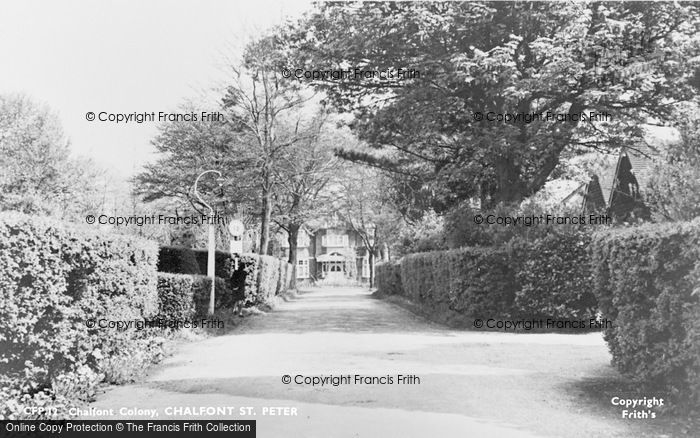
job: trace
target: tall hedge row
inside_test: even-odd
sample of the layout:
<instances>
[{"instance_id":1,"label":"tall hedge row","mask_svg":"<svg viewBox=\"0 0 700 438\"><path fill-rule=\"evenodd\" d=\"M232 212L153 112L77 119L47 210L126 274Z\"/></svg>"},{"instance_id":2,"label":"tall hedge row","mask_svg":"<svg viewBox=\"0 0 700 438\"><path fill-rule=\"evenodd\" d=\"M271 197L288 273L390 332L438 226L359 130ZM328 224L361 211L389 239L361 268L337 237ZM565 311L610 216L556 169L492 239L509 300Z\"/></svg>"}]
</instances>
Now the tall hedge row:
<instances>
[{"instance_id":1,"label":"tall hedge row","mask_svg":"<svg viewBox=\"0 0 700 438\"><path fill-rule=\"evenodd\" d=\"M605 337L613 357L613 364L623 373L641 384L665 390L680 401L700 408L700 219L693 222L661 225L649 225L600 233L594 236L592 247L595 292L603 315L613 320L615 324L605 330Z\"/></svg>"},{"instance_id":2,"label":"tall hedge row","mask_svg":"<svg viewBox=\"0 0 700 438\"><path fill-rule=\"evenodd\" d=\"M211 289L211 280L208 276L165 273L158 273L158 287L159 307L158 318L174 321L190 320L207 316ZM231 282L215 276L215 309L233 309L240 296L232 288Z\"/></svg>"},{"instance_id":3,"label":"tall hedge row","mask_svg":"<svg viewBox=\"0 0 700 438\"><path fill-rule=\"evenodd\" d=\"M0 418L47 418L45 407L57 407L59 418L65 418L68 407L91 399L99 382L120 383L130 381L150 363L162 358L162 329L125 329L110 323L159 318L181 320L207 315L211 282L206 275L206 252L165 248L158 249L155 243L127 236L100 233L92 229L57 224L50 220L13 213L0 213ZM270 257L246 256L237 271L229 254L217 252L216 306L227 308L244 297L255 304L287 288L288 264ZM27 415L22 407L37 407L39 413ZM157 267L177 274L158 273ZM246 273L252 271L256 274L247 278Z\"/></svg>"},{"instance_id":4,"label":"tall hedge row","mask_svg":"<svg viewBox=\"0 0 700 438\"><path fill-rule=\"evenodd\" d=\"M2 213L0 217L0 363L3 377L28 390L40 391L63 373L74 371L84 366L97 369L99 359L106 356L129 354L129 349L137 344L133 332L90 326L89 322L101 320L130 320L153 316L158 310L156 275L157 248L153 243L123 236L99 234L93 231L65 227L48 220L12 213Z\"/></svg>"},{"instance_id":5,"label":"tall hedge row","mask_svg":"<svg viewBox=\"0 0 700 438\"><path fill-rule=\"evenodd\" d=\"M531 241L512 240L508 245L494 248L463 248L458 250L413 254L405 257L399 262L378 265L377 286L382 293L403 295L417 303L430 315L444 315L443 309L465 320L504 317L517 318L590 319L597 311L612 324L606 326L604 335L618 370L644 387L664 391L680 406L700 407L700 219L693 222L606 229L594 234L569 234L547 236Z\"/></svg>"},{"instance_id":6,"label":"tall hedge row","mask_svg":"<svg viewBox=\"0 0 700 438\"><path fill-rule=\"evenodd\" d=\"M469 322L474 319L497 318L542 318L565 319L592 318L595 314L596 306L595 297L590 286L591 274L587 250L589 238L583 233L569 233L532 241L512 241L510 245L497 247L473 247L444 251L411 254L396 262L379 264L377 268L377 283L379 291L386 294L403 295L420 305L426 313L447 316L448 320Z\"/></svg>"},{"instance_id":7,"label":"tall hedge row","mask_svg":"<svg viewBox=\"0 0 700 438\"><path fill-rule=\"evenodd\" d=\"M245 303L249 305L263 304L273 297L285 291L289 288L291 278L290 274L291 270L291 265L279 259L270 256L254 254L246 254L241 257L239 264L242 266L242 281L244 285L245 297Z\"/></svg>"},{"instance_id":8,"label":"tall hedge row","mask_svg":"<svg viewBox=\"0 0 700 438\"><path fill-rule=\"evenodd\" d=\"M594 315L597 310L597 302L591 283L592 274L589 253L591 237L587 232L563 235L549 235L531 242L514 243L513 249L517 255L514 265L517 266L515 277L517 288L515 296L515 307L521 315L537 318L555 317L563 319L584 320Z\"/></svg>"},{"instance_id":9,"label":"tall hedge row","mask_svg":"<svg viewBox=\"0 0 700 438\"><path fill-rule=\"evenodd\" d=\"M237 301L241 300L248 306L266 303L273 297L287 290L291 282L291 265L277 258L252 254L244 254L239 258L237 268L229 252L216 251L215 256L216 296L216 308L232 308ZM208 251L174 247L161 247L158 268L163 274L159 275L163 286L162 297L178 297L186 300L190 295L195 302L194 307L198 315L205 314L208 305L210 284L207 275ZM194 277L194 283L189 285L163 273L178 274L187 274ZM170 290L178 284L186 289L177 293Z\"/></svg>"},{"instance_id":10,"label":"tall hedge row","mask_svg":"<svg viewBox=\"0 0 700 438\"><path fill-rule=\"evenodd\" d=\"M397 295L403 293L403 290L401 282L401 263L394 261L377 264L375 273L377 289L388 295Z\"/></svg>"}]
</instances>

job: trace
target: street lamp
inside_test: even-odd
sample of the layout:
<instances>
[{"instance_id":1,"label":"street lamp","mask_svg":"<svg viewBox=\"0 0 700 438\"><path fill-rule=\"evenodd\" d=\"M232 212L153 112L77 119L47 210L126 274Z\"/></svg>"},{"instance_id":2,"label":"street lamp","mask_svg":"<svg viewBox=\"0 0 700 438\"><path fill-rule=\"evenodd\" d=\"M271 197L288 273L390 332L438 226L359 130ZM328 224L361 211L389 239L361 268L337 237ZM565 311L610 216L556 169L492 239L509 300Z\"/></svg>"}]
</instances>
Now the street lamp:
<instances>
[{"instance_id":1,"label":"street lamp","mask_svg":"<svg viewBox=\"0 0 700 438\"><path fill-rule=\"evenodd\" d=\"M209 208L211 219L208 225L208 255L207 274L211 281L210 301L209 302L208 315L214 315L215 293L215 244L214 211L213 207L203 200L198 191L197 188L199 180L207 173L216 173L218 176L217 180L220 187L222 184L222 173L216 170L206 170L197 177L194 184L194 193L200 203Z\"/></svg>"}]
</instances>

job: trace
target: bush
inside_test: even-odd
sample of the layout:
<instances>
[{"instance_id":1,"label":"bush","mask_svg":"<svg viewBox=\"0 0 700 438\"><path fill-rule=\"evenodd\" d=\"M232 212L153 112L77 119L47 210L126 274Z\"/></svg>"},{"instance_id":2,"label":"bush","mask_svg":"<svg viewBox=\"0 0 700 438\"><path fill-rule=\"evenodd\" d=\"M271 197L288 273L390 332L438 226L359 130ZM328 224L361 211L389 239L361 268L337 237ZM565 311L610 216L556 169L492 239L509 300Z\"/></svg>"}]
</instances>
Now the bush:
<instances>
[{"instance_id":1,"label":"bush","mask_svg":"<svg viewBox=\"0 0 700 438\"><path fill-rule=\"evenodd\" d=\"M277 282L279 274L279 262L273 257L263 255L258 258L259 267L258 268L258 292L257 290L258 299L265 301L276 295L277 289Z\"/></svg>"},{"instance_id":2,"label":"bush","mask_svg":"<svg viewBox=\"0 0 700 438\"><path fill-rule=\"evenodd\" d=\"M449 319L457 318L466 321L474 319L516 317L527 319L589 319L593 317L597 308L596 299L590 288L591 271L587 249L590 239L586 233L558 233L530 241L524 238L511 239L508 245L493 247L470 247L446 251L411 254L397 262L380 264L377 268L377 284L380 291L387 294L401 294L421 305L424 310L442 320L446 312Z\"/></svg>"},{"instance_id":3,"label":"bush","mask_svg":"<svg viewBox=\"0 0 700 438\"><path fill-rule=\"evenodd\" d=\"M233 309L237 301L243 301L244 305L251 306L267 303L271 298L287 290L291 281L291 266L278 258L253 254L244 254L239 258L237 270L230 254L223 251L215 251L216 292L215 308ZM191 297L194 314L198 317L207 316L211 283L207 275L208 251L204 249L194 249L171 247L161 247L160 254L163 259L159 264L159 268L166 271L159 276L163 290L159 290L163 297L161 307L167 312L179 312L188 308L180 300L187 300L187 296ZM183 276L191 279L193 285L184 284ZM166 296L172 298L176 302L166 303ZM186 276L176 274L191 274Z\"/></svg>"},{"instance_id":4,"label":"bush","mask_svg":"<svg viewBox=\"0 0 700 438\"><path fill-rule=\"evenodd\" d=\"M193 286L194 280L193 276L176 274L158 273L158 288L159 306L158 317L167 320L189 320L195 315L195 305L193 293L194 291Z\"/></svg>"},{"instance_id":5,"label":"bush","mask_svg":"<svg viewBox=\"0 0 700 438\"><path fill-rule=\"evenodd\" d=\"M199 275L193 276L192 293L196 318L202 318L207 316L210 299L211 287L211 281L210 277ZM231 287L231 281L223 279L219 277L215 277L215 309L233 309L236 302L236 297Z\"/></svg>"},{"instance_id":6,"label":"bush","mask_svg":"<svg viewBox=\"0 0 700 438\"><path fill-rule=\"evenodd\" d=\"M401 272L400 263L393 261L376 264L376 273L375 271L378 292L379 291L384 294L391 295L396 295L401 294L403 290L401 282Z\"/></svg>"},{"instance_id":7,"label":"bush","mask_svg":"<svg viewBox=\"0 0 700 438\"><path fill-rule=\"evenodd\" d=\"M132 332L87 326L86 321L142 319L154 315L159 308L156 286L156 247L153 243L130 237L104 234L55 224L51 221L12 213L5 213L0 216L0 361L3 365L3 380L11 392L15 390L31 398L38 394L51 392L55 382L66 382L62 376L78 373L86 366L98 371L98 358L135 349Z\"/></svg>"},{"instance_id":8,"label":"bush","mask_svg":"<svg viewBox=\"0 0 700 438\"><path fill-rule=\"evenodd\" d=\"M257 305L267 303L271 298L288 289L290 285L290 274L291 268L289 264L282 260L270 256L253 254L243 254L239 263L239 270L234 273L234 285L243 284L245 304L250 305Z\"/></svg>"},{"instance_id":9,"label":"bush","mask_svg":"<svg viewBox=\"0 0 700 438\"><path fill-rule=\"evenodd\" d=\"M223 251L215 251L215 277L229 280L233 274L233 261L230 253ZM199 275L208 275L208 249L196 249L192 251L199 265Z\"/></svg>"},{"instance_id":10,"label":"bush","mask_svg":"<svg viewBox=\"0 0 700 438\"><path fill-rule=\"evenodd\" d=\"M180 321L206 317L208 312L211 288L211 281L209 277L201 275L193 275L158 273L159 313L158 317L167 320L175 320ZM233 309L236 303L244 297L231 280L225 280L216 276L215 297L215 309Z\"/></svg>"},{"instance_id":11,"label":"bush","mask_svg":"<svg viewBox=\"0 0 700 438\"><path fill-rule=\"evenodd\" d=\"M100 355L97 364L98 371L102 374L104 383L119 384L130 383L141 377L147 369L146 365L160 362L164 356L164 344L166 340L163 328L146 328L135 332L132 338L120 348L116 349L107 355Z\"/></svg>"},{"instance_id":12,"label":"bush","mask_svg":"<svg viewBox=\"0 0 700 438\"><path fill-rule=\"evenodd\" d=\"M613 364L625 375L645 386L668 390L678 403L700 408L700 267L700 219L693 222L642 226L629 229L611 231L595 234L592 245L594 288L602 314L613 321L613 326L605 330L605 337L613 357Z\"/></svg>"},{"instance_id":13,"label":"bush","mask_svg":"<svg viewBox=\"0 0 700 438\"><path fill-rule=\"evenodd\" d=\"M483 248L465 248L456 250L414 254L404 257L400 263L400 281L388 279L386 275L396 276L395 268L382 269L377 272L379 284L393 284L392 289L397 293L399 284L403 294L430 312L440 314L444 312L470 320L474 318L499 317L509 316L512 311L516 287L513 273L509 267L509 257L505 249Z\"/></svg>"},{"instance_id":14,"label":"bush","mask_svg":"<svg viewBox=\"0 0 700 438\"><path fill-rule=\"evenodd\" d=\"M552 235L530 242L518 239L511 242L514 252L514 263L517 267L516 280L519 286L515 298L515 312L524 318L547 318L577 320L588 320L595 317L597 309L597 302L591 287L591 271L589 251L590 234L582 232Z\"/></svg>"},{"instance_id":15,"label":"bush","mask_svg":"<svg viewBox=\"0 0 700 438\"><path fill-rule=\"evenodd\" d=\"M208 275L208 249L195 249L180 247L162 246L159 251L158 271L168 273L198 275ZM229 253L224 251L215 251L215 276L225 279L230 279L233 273L233 265L231 257Z\"/></svg>"},{"instance_id":16,"label":"bush","mask_svg":"<svg viewBox=\"0 0 700 438\"><path fill-rule=\"evenodd\" d=\"M172 273L177 274L201 274L200 267L193 250L188 248L163 246L159 248L158 263L157 268L158 272ZM206 272L206 265L205 267L205 274Z\"/></svg>"},{"instance_id":17,"label":"bush","mask_svg":"<svg viewBox=\"0 0 700 438\"><path fill-rule=\"evenodd\" d=\"M157 296L155 279L156 249L154 244L123 236L101 235L62 227L40 219L19 215L0 215L0 287L3 305L0 309L0 359L11 373L25 370L25 361L29 361L35 373L34 378L46 383L58 372L90 360L93 350L110 344L115 334L103 329L87 329L85 321L105 317L112 320L141 318L155 314L157 310Z\"/></svg>"}]
</instances>

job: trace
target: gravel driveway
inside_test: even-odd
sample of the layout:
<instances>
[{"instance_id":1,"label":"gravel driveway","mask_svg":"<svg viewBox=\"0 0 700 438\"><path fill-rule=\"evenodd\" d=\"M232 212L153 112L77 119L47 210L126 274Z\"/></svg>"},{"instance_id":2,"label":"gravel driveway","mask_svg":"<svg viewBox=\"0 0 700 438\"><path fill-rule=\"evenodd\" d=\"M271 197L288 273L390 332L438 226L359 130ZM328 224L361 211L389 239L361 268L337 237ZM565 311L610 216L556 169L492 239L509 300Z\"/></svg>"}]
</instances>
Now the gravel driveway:
<instances>
[{"instance_id":1,"label":"gravel driveway","mask_svg":"<svg viewBox=\"0 0 700 438\"><path fill-rule=\"evenodd\" d=\"M664 436L664 420L622 420L620 408L610 404L610 394L616 394L606 382L620 380L610 365L610 355L600 334L522 334L458 331L428 322L398 306L373 298L366 290L346 288L306 290L265 315L250 316L230 334L181 345L177 352L154 369L143 383L108 389L91 407L115 412L98 418L111 418L208 419L231 418L258 420L258 437L550 437L615 437ZM232 407L232 415L211 412L211 408ZM293 382L285 385L283 376L290 376ZM317 385L294 383L315 380ZM614 392L602 394L601 387Z\"/></svg>"}]
</instances>

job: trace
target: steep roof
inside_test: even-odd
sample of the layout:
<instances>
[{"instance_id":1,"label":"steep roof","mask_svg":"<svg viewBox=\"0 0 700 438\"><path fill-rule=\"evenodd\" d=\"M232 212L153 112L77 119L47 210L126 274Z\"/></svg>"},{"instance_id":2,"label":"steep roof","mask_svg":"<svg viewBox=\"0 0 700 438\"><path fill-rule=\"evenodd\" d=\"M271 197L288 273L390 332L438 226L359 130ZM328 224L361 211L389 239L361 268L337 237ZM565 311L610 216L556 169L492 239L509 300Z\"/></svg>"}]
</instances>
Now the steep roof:
<instances>
[{"instance_id":1,"label":"steep roof","mask_svg":"<svg viewBox=\"0 0 700 438\"><path fill-rule=\"evenodd\" d=\"M610 178L610 173L606 172L601 177L601 187L603 187L603 178L605 178L605 185L603 190L609 205L612 200L612 191L615 180L619 171L619 165L623 157L627 157L631 166L631 171L637 181L640 192L644 192L653 176L654 166L654 162L659 158L667 151L669 146L680 140L680 134L676 128L647 125L644 127L645 135L641 141L630 147L623 148L617 161L617 165Z\"/></svg>"},{"instance_id":2,"label":"steep roof","mask_svg":"<svg viewBox=\"0 0 700 438\"><path fill-rule=\"evenodd\" d=\"M611 199L616 175L620 157L618 155L618 159L612 162L605 164L601 166L601 170L596 175L598 176L598 180L601 190L605 204L608 205Z\"/></svg>"},{"instance_id":3,"label":"steep roof","mask_svg":"<svg viewBox=\"0 0 700 438\"><path fill-rule=\"evenodd\" d=\"M650 125L644 125L645 134L642 141L631 147L627 147L618 152L616 160L601 160L595 165L595 169L588 169L597 177L605 205L609 207L613 197L613 192L622 159L626 156L631 166L631 171L637 181L640 191L644 191L653 175L654 161L665 153L670 145L680 140L680 134L675 128ZM589 198L592 194L589 188L590 180L583 186L573 187L560 202L571 205L578 202L584 192ZM604 157L604 154L590 153L596 156Z\"/></svg>"}]
</instances>

